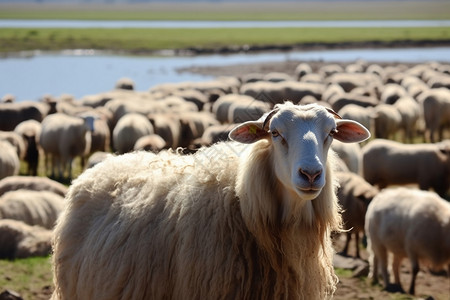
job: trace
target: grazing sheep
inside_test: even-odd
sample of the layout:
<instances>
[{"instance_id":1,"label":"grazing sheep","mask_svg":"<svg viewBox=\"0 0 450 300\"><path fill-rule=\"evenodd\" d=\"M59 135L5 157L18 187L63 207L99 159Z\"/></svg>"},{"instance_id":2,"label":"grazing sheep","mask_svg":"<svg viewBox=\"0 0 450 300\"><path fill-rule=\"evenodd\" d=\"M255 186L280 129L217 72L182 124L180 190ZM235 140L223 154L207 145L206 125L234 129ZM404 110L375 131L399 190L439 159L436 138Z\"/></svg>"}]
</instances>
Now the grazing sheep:
<instances>
[{"instance_id":1,"label":"grazing sheep","mask_svg":"<svg viewBox=\"0 0 450 300\"><path fill-rule=\"evenodd\" d=\"M88 154L91 146L91 133L94 129L94 123L95 119L91 116L82 117L74 117L59 113L48 116L43 120L40 141L41 146L46 156L46 163L49 155L52 157L52 169L51 173L53 178L55 175L55 168L58 167L59 177L63 178L63 174L68 164L68 177L72 178L72 165L73 159L77 156L83 156Z\"/></svg>"},{"instance_id":2,"label":"grazing sheep","mask_svg":"<svg viewBox=\"0 0 450 300\"><path fill-rule=\"evenodd\" d=\"M45 228L50 229L54 227L56 220L63 208L64 204L64 198L61 196L49 191L35 191L22 189L8 192L0 197L0 219L13 219L22 221L29 225L38 225Z\"/></svg>"},{"instance_id":3,"label":"grazing sheep","mask_svg":"<svg viewBox=\"0 0 450 300\"><path fill-rule=\"evenodd\" d=\"M360 259L359 244L359 238L361 233L364 233L364 220L366 211L369 203L378 193L378 189L374 187L367 182L360 176L356 174L348 172L337 172L336 175L340 186L337 193L337 196L343 210L342 215L344 228L346 231L346 242L344 248L341 253L348 256L348 248L353 234L355 237L356 253L356 257Z\"/></svg>"},{"instance_id":4,"label":"grazing sheep","mask_svg":"<svg viewBox=\"0 0 450 300\"><path fill-rule=\"evenodd\" d=\"M378 194L369 205L366 215L366 232L368 239L369 260L371 269L369 277L376 283L378 279L378 268L381 269L384 285L387 290L402 290L399 274L399 267L403 258L407 257L411 263L412 274L409 292L412 296L415 292L415 284L417 275L420 269L419 262L428 264L438 270L443 267L447 267L450 273L450 203L431 192L402 188L387 189ZM395 286L391 286L387 267L388 261L388 251L393 254L392 268L395 279Z\"/></svg>"},{"instance_id":5,"label":"grazing sheep","mask_svg":"<svg viewBox=\"0 0 450 300\"><path fill-rule=\"evenodd\" d=\"M389 139L394 139L395 135L401 127L402 121L402 116L396 107L392 105L386 104L380 104L373 108L373 121L375 134L374 134L376 138Z\"/></svg>"},{"instance_id":6,"label":"grazing sheep","mask_svg":"<svg viewBox=\"0 0 450 300\"><path fill-rule=\"evenodd\" d=\"M130 90L134 90L135 88L135 84L133 80L129 78L123 77L125 78L121 78L116 82L115 87L117 89Z\"/></svg>"},{"instance_id":7,"label":"grazing sheep","mask_svg":"<svg viewBox=\"0 0 450 300\"><path fill-rule=\"evenodd\" d=\"M151 134L139 138L136 142L133 148L135 150L143 150L147 151L158 152L165 148L166 147L166 143L163 138L156 134Z\"/></svg>"},{"instance_id":8,"label":"grazing sheep","mask_svg":"<svg viewBox=\"0 0 450 300\"><path fill-rule=\"evenodd\" d=\"M303 82L289 81L274 82L260 81L261 82L248 83L241 86L240 90L240 94L247 95L259 100L272 104L281 103L287 99L300 99L308 95L314 96L317 100L321 99L325 87L323 84Z\"/></svg>"},{"instance_id":9,"label":"grazing sheep","mask_svg":"<svg viewBox=\"0 0 450 300\"><path fill-rule=\"evenodd\" d=\"M174 149L178 148L182 139L180 135L182 130L181 126L181 122L178 115L174 113L155 113L157 114L152 114L148 116L149 121L150 121L154 129L154 133L162 137L166 144L166 147Z\"/></svg>"},{"instance_id":10,"label":"grazing sheep","mask_svg":"<svg viewBox=\"0 0 450 300\"><path fill-rule=\"evenodd\" d=\"M0 219L0 259L11 259L9 260L38 256L48 256L51 252L51 241L52 231L38 226L31 226L20 221L9 219Z\"/></svg>"},{"instance_id":11,"label":"grazing sheep","mask_svg":"<svg viewBox=\"0 0 450 300\"><path fill-rule=\"evenodd\" d=\"M295 69L294 73L296 78L298 82L299 81L306 75L313 73L312 67L307 63L300 63Z\"/></svg>"},{"instance_id":12,"label":"grazing sheep","mask_svg":"<svg viewBox=\"0 0 450 300\"><path fill-rule=\"evenodd\" d=\"M251 103L256 100L251 96L235 94L227 94L222 96L221 96L216 100L212 106L212 112L215 116L215 117L219 122L224 123L229 122L229 115L230 107L235 103Z\"/></svg>"},{"instance_id":13,"label":"grazing sheep","mask_svg":"<svg viewBox=\"0 0 450 300\"><path fill-rule=\"evenodd\" d=\"M23 102L5 103L0 103L0 130L7 131L12 131L20 123L26 120L33 119L41 122L48 113L48 107L46 104L27 101Z\"/></svg>"},{"instance_id":14,"label":"grazing sheep","mask_svg":"<svg viewBox=\"0 0 450 300\"><path fill-rule=\"evenodd\" d=\"M361 168L362 156L361 147L357 144L352 144L344 143L337 141L332 144L332 149L338 154L339 158L343 160L350 171L356 174L361 174Z\"/></svg>"},{"instance_id":15,"label":"grazing sheep","mask_svg":"<svg viewBox=\"0 0 450 300\"><path fill-rule=\"evenodd\" d=\"M228 123L240 123L260 118L263 114L267 112L271 109L271 105L268 103L254 99L249 102L235 102L231 104L228 110Z\"/></svg>"},{"instance_id":16,"label":"grazing sheep","mask_svg":"<svg viewBox=\"0 0 450 300\"><path fill-rule=\"evenodd\" d=\"M380 96L380 102L386 104L392 105L393 104L399 99L408 95L406 89L402 86L397 84L391 83L389 83L384 86Z\"/></svg>"},{"instance_id":17,"label":"grazing sheep","mask_svg":"<svg viewBox=\"0 0 450 300\"><path fill-rule=\"evenodd\" d=\"M99 163L103 161L110 156L112 156L112 154L110 153L100 151L96 151L98 152L95 152L89 157L85 166L85 169L88 169L93 167Z\"/></svg>"},{"instance_id":18,"label":"grazing sheep","mask_svg":"<svg viewBox=\"0 0 450 300\"><path fill-rule=\"evenodd\" d=\"M237 142L224 142L185 156L165 151L157 155L146 152L137 152L111 158L84 173L73 182L67 197L68 204L55 229L53 263L55 289L53 299L321 299L332 297L337 281L333 269L330 230L340 228L340 218L332 172L333 156L328 150L333 138L349 142L358 142L368 137L368 131L356 122L339 119L319 105L296 106L287 102L256 121L250 121L237 126L230 132L230 137Z\"/></svg>"},{"instance_id":19,"label":"grazing sheep","mask_svg":"<svg viewBox=\"0 0 450 300\"><path fill-rule=\"evenodd\" d=\"M381 84L381 79L377 75L369 73L336 73L329 76L325 81L329 84L338 84L343 88L345 92L349 92L357 87L362 87L366 86L370 84L374 84L378 83Z\"/></svg>"},{"instance_id":20,"label":"grazing sheep","mask_svg":"<svg viewBox=\"0 0 450 300\"><path fill-rule=\"evenodd\" d=\"M393 141L377 139L370 142L362 148L363 156L363 177L370 183L378 186L381 190L389 185L408 184L418 184L421 190L426 190L432 188L442 197L444 197L450 185L449 181L450 177L450 159L448 147L444 144L404 144Z\"/></svg>"},{"instance_id":21,"label":"grazing sheep","mask_svg":"<svg viewBox=\"0 0 450 300\"><path fill-rule=\"evenodd\" d=\"M435 142L436 140L435 135L437 131L439 140L443 140L443 133L444 129L449 127L450 119L450 90L443 88L438 89L431 89L421 94L418 99L419 103L422 103L424 117L426 130L425 137L427 141Z\"/></svg>"},{"instance_id":22,"label":"grazing sheep","mask_svg":"<svg viewBox=\"0 0 450 300\"><path fill-rule=\"evenodd\" d=\"M9 142L16 150L19 159L23 159L25 155L26 151L26 146L24 142L22 137L17 133L13 131L0 131L0 140L3 140Z\"/></svg>"},{"instance_id":23,"label":"grazing sheep","mask_svg":"<svg viewBox=\"0 0 450 300\"><path fill-rule=\"evenodd\" d=\"M358 105L362 107L370 107L377 106L379 101L375 98L371 96L366 96L357 94L350 92L352 93L336 94L326 101L331 105L331 106L333 110L338 111L342 109L344 107L351 104L356 105Z\"/></svg>"},{"instance_id":24,"label":"grazing sheep","mask_svg":"<svg viewBox=\"0 0 450 300\"><path fill-rule=\"evenodd\" d=\"M0 196L10 191L22 189L32 190L37 191L49 191L57 194L63 197L67 194L67 187L60 183L56 181L50 179L46 177L24 176L11 176L0 180Z\"/></svg>"},{"instance_id":25,"label":"grazing sheep","mask_svg":"<svg viewBox=\"0 0 450 300\"><path fill-rule=\"evenodd\" d=\"M25 147L26 149L24 159L28 166L27 171L27 175L36 176L39 162L39 140L41 132L41 123L35 120L28 120L24 121L17 125L14 131L22 137L25 143Z\"/></svg>"},{"instance_id":26,"label":"grazing sheep","mask_svg":"<svg viewBox=\"0 0 450 300\"><path fill-rule=\"evenodd\" d=\"M140 114L136 113L129 113L120 118L113 131L113 135L114 147L117 153L121 154L132 151L135 144L137 140L141 137L155 133L153 127L149 120L144 116Z\"/></svg>"},{"instance_id":27,"label":"grazing sheep","mask_svg":"<svg viewBox=\"0 0 450 300\"><path fill-rule=\"evenodd\" d=\"M399 98L395 103L394 106L401 115L401 120L400 127L404 132L404 142L413 142L414 137L418 129L418 125L420 118L422 114L422 110L420 106L416 100L409 96Z\"/></svg>"},{"instance_id":28,"label":"grazing sheep","mask_svg":"<svg viewBox=\"0 0 450 300\"><path fill-rule=\"evenodd\" d=\"M10 176L17 175L19 174L20 164L19 158L17 154L16 150L10 143L6 141L0 140L0 179Z\"/></svg>"},{"instance_id":29,"label":"grazing sheep","mask_svg":"<svg viewBox=\"0 0 450 300\"><path fill-rule=\"evenodd\" d=\"M349 119L356 121L366 127L370 132L374 132L373 117L372 119L373 113L373 107L365 107L355 104L347 104L339 110L338 109L339 116L340 114L342 118Z\"/></svg>"}]
</instances>

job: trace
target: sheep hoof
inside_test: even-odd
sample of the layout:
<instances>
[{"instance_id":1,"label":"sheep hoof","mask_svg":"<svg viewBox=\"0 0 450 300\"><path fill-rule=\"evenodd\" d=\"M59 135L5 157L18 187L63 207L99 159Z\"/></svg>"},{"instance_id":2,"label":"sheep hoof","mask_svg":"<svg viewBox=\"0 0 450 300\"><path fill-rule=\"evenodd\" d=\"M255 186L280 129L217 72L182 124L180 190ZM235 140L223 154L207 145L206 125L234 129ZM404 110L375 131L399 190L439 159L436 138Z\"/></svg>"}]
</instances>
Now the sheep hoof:
<instances>
[{"instance_id":1,"label":"sheep hoof","mask_svg":"<svg viewBox=\"0 0 450 300\"><path fill-rule=\"evenodd\" d=\"M392 293L402 293L404 294L405 292L401 286L402 285L396 284L389 284L383 289L386 291Z\"/></svg>"}]
</instances>

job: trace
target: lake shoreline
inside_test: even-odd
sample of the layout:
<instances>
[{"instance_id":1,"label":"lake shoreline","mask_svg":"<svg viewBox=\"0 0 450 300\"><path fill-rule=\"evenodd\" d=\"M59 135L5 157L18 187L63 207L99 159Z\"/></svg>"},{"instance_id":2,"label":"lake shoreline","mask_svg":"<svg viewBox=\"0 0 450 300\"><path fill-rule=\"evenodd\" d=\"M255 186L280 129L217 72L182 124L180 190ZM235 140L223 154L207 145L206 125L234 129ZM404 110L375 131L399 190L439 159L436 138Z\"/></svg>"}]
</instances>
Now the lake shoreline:
<instances>
[{"instance_id":1,"label":"lake shoreline","mask_svg":"<svg viewBox=\"0 0 450 300\"><path fill-rule=\"evenodd\" d=\"M388 48L437 47L450 46L450 39L443 39L441 40L406 40L384 41L372 41L350 42L320 43L322 42L301 43L288 45L275 45L277 44L259 45L229 46L212 48L200 47L193 47L181 49L171 49L147 51L149 50L119 51L120 54L128 54L142 56L150 55L177 56L211 55L218 54L222 55L242 53L254 54L276 52L304 51L346 49L375 49Z\"/></svg>"}]
</instances>

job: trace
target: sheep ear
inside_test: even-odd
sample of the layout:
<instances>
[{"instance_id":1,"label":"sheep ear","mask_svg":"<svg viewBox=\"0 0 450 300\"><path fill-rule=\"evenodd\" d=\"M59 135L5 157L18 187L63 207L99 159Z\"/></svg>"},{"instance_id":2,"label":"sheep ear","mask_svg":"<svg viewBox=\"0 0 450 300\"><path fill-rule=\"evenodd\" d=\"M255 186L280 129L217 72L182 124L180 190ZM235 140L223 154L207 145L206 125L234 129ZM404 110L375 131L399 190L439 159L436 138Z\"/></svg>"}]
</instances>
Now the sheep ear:
<instances>
[{"instance_id":1,"label":"sheep ear","mask_svg":"<svg viewBox=\"0 0 450 300\"><path fill-rule=\"evenodd\" d=\"M268 137L269 133L263 129L263 122L257 121L251 121L245 122L239 125L230 131L229 136L230 139L239 142L248 144L253 143L261 139Z\"/></svg>"},{"instance_id":2,"label":"sheep ear","mask_svg":"<svg viewBox=\"0 0 450 300\"><path fill-rule=\"evenodd\" d=\"M239 142L248 144L253 143L269 136L268 129L269 131L269 124L271 119L278 111L278 109L275 109L266 113L257 120L255 121L248 121L241 124L236 127L230 131L229 136L230 139Z\"/></svg>"},{"instance_id":3,"label":"sheep ear","mask_svg":"<svg viewBox=\"0 0 450 300\"><path fill-rule=\"evenodd\" d=\"M361 142L366 140L370 138L371 134L366 128L356 121L342 119L344 120L336 120L337 128L337 133L335 133L333 137L338 140L345 143L350 143Z\"/></svg>"}]
</instances>

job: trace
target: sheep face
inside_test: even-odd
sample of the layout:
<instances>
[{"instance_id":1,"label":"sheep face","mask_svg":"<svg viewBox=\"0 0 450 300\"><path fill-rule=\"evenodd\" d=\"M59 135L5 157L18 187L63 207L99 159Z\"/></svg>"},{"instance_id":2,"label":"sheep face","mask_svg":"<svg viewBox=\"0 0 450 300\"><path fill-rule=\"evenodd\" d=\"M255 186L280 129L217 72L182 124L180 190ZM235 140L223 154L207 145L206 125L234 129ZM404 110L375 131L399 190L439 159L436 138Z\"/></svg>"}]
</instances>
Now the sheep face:
<instances>
[{"instance_id":1,"label":"sheep face","mask_svg":"<svg viewBox=\"0 0 450 300\"><path fill-rule=\"evenodd\" d=\"M312 110L280 110L272 119L269 126L270 138L273 145L274 152L273 156L276 176L288 191L298 194L303 199L309 200L316 198L325 184L326 170L325 166L329 148L332 141L332 136L336 131L336 123L332 115L328 114L325 110L322 111ZM322 122L316 122L318 115Z\"/></svg>"},{"instance_id":2,"label":"sheep face","mask_svg":"<svg viewBox=\"0 0 450 300\"><path fill-rule=\"evenodd\" d=\"M326 167L329 148L334 137L343 142L359 142L369 138L370 132L357 122L342 119L335 113L325 108L315 104L296 106L289 102L281 105L277 105L275 109L258 120L241 124L230 132L230 138L239 142L251 143L264 138L270 141L273 151L273 163L275 175L279 181L288 192L293 193L302 199L311 200L319 195L326 183Z\"/></svg>"}]
</instances>

